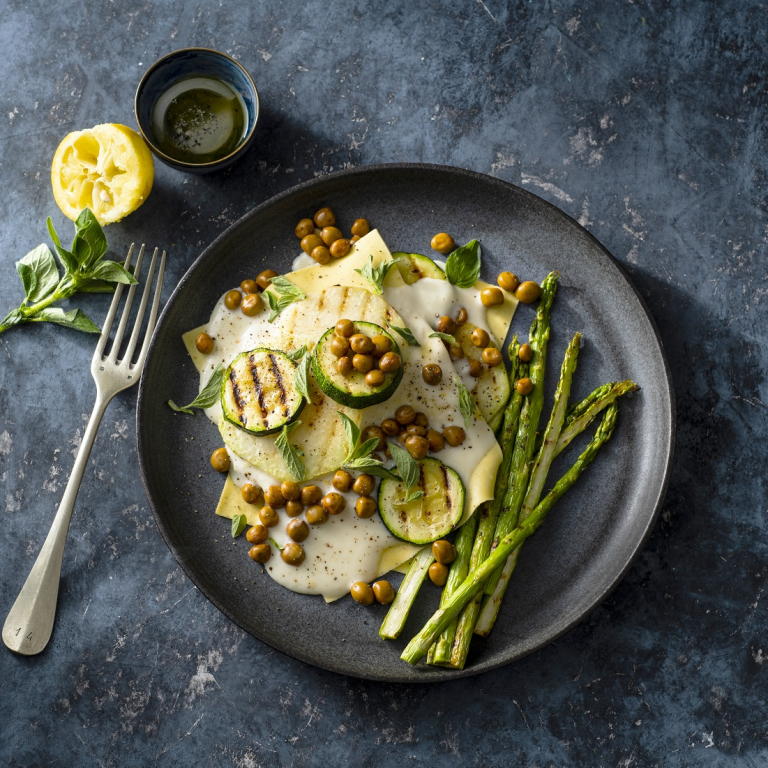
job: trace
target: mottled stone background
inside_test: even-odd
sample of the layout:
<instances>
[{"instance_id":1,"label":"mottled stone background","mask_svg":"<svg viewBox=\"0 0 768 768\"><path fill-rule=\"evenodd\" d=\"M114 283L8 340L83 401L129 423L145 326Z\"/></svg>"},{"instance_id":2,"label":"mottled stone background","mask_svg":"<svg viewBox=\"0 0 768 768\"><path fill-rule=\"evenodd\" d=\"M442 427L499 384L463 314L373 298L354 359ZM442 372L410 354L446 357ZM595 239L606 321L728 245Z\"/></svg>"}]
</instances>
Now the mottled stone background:
<instances>
[{"instance_id":1,"label":"mottled stone background","mask_svg":"<svg viewBox=\"0 0 768 768\"><path fill-rule=\"evenodd\" d=\"M190 585L156 531L136 471L133 390L115 398L105 418L82 487L65 557L57 627L49 649L37 659L0 652L0 764L14 766L356 765L533 766L765 766L768 762L768 669L766 472L766 273L768 8L764 2L737 1L434 2L140 2L5 1L0 16L0 167L3 195L0 261L0 313L22 298L13 262L46 238L44 219L69 227L52 200L48 173L53 150L66 132L104 122L133 123L133 92L142 73L159 55L190 44L218 48L236 57L251 71L262 94L263 111L256 144L244 161L221 175L195 179L159 166L151 202L107 233L117 255L133 240L166 246L170 256L169 288L208 242L256 204L301 180L364 163L423 161L463 166L511 181L553 202L588 228L626 267L658 321L673 371L680 419L672 485L652 539L619 588L591 617L550 647L497 672L441 686L408 687L361 682L303 666L252 639L229 622ZM0 612L4 618L39 550L67 477L94 395L88 369L94 338L59 328L27 325L0 336ZM103 296L79 303L100 322L108 305Z\"/></svg>"}]
</instances>

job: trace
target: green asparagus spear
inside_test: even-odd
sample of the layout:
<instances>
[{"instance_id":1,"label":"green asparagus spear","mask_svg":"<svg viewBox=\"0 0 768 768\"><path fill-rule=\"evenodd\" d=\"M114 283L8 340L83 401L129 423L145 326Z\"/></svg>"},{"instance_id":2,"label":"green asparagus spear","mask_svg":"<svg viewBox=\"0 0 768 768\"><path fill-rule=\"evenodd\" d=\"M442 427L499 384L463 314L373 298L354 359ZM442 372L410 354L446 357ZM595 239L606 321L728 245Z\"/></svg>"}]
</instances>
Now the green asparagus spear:
<instances>
[{"instance_id":1,"label":"green asparagus spear","mask_svg":"<svg viewBox=\"0 0 768 768\"><path fill-rule=\"evenodd\" d=\"M428 545L415 556L408 571L383 622L379 631L380 636L385 639L397 639L401 633L420 588L434 559L431 549Z\"/></svg>"},{"instance_id":2,"label":"green asparagus spear","mask_svg":"<svg viewBox=\"0 0 768 768\"><path fill-rule=\"evenodd\" d=\"M600 449L610 437L615 426L618 408L614 402L606 411L602 421L593 439L574 464L545 497L522 525L515 528L502 539L494 551L484 563L472 571L443 607L436 612L422 629L410 642L401 655L401 659L415 665L426 653L436 637L469 601L493 571L502 565L508 556L540 526L553 506L574 483L596 456Z\"/></svg>"}]
</instances>

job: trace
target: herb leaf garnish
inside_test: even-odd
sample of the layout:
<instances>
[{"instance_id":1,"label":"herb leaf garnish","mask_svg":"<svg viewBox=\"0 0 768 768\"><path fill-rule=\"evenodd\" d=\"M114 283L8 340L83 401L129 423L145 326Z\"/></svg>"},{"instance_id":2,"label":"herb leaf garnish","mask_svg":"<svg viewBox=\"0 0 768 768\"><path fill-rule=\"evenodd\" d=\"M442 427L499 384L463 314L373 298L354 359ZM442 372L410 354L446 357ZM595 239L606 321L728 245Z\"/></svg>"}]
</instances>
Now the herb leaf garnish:
<instances>
[{"instance_id":1,"label":"herb leaf garnish","mask_svg":"<svg viewBox=\"0 0 768 768\"><path fill-rule=\"evenodd\" d=\"M288 358L294 362L299 362L303 356L307 353L307 348L305 344L301 348L285 353Z\"/></svg>"},{"instance_id":2,"label":"herb leaf garnish","mask_svg":"<svg viewBox=\"0 0 768 768\"><path fill-rule=\"evenodd\" d=\"M383 283L388 273L396 265L394 260L382 262L379 267L374 268L372 262L372 256L369 254L368 262L363 268L354 270L363 276L373 287L374 293L381 295L383 292Z\"/></svg>"},{"instance_id":3,"label":"herb leaf garnish","mask_svg":"<svg viewBox=\"0 0 768 768\"><path fill-rule=\"evenodd\" d=\"M306 294L297 286L282 276L278 276L269 280L279 296L269 291L264 293L271 310L268 320L271 323L286 308L295 302L306 298Z\"/></svg>"},{"instance_id":4,"label":"herb leaf garnish","mask_svg":"<svg viewBox=\"0 0 768 768\"><path fill-rule=\"evenodd\" d=\"M446 264L445 273L450 283L461 288L472 287L479 278L481 265L480 246L477 240L473 239L468 243L454 250L448 257Z\"/></svg>"},{"instance_id":5,"label":"herb leaf garnish","mask_svg":"<svg viewBox=\"0 0 768 768\"><path fill-rule=\"evenodd\" d=\"M408 489L416 485L420 477L420 470L418 464L408 451L393 442L389 441L388 446L401 478Z\"/></svg>"},{"instance_id":6,"label":"herb leaf garnish","mask_svg":"<svg viewBox=\"0 0 768 768\"><path fill-rule=\"evenodd\" d=\"M185 406L181 407L175 404L171 399L166 402L174 411L194 415L194 408L204 409L210 407L216 403L219 398L224 377L224 370L222 364L218 364L214 370L204 388L192 402Z\"/></svg>"},{"instance_id":7,"label":"herb leaf garnish","mask_svg":"<svg viewBox=\"0 0 768 768\"><path fill-rule=\"evenodd\" d=\"M308 403L312 403L309 387L309 372L311 364L311 358L309 354L305 354L299 363L296 370L294 381L294 387L296 391L306 399Z\"/></svg>"},{"instance_id":8,"label":"herb leaf garnish","mask_svg":"<svg viewBox=\"0 0 768 768\"><path fill-rule=\"evenodd\" d=\"M49 217L46 223L57 257L64 270L62 277L53 255L47 245L41 244L15 264L21 281L25 296L20 306L7 314L0 322L0 332L19 324L29 322L51 322L88 333L99 333L101 329L80 310L74 309L67 311L51 306L55 302L66 299L79 292L113 292L115 283L136 284L136 279L121 263L102 259L107 251L107 241L99 224L92 212L86 208L80 214L75 223L75 234L70 250L64 249Z\"/></svg>"},{"instance_id":9,"label":"herb leaf garnish","mask_svg":"<svg viewBox=\"0 0 768 768\"><path fill-rule=\"evenodd\" d=\"M448 343L455 346L458 346L458 343L454 336L446 333L440 332L434 332L429 335L429 338L439 338Z\"/></svg>"},{"instance_id":10,"label":"herb leaf garnish","mask_svg":"<svg viewBox=\"0 0 768 768\"><path fill-rule=\"evenodd\" d=\"M286 466L293 477L300 482L305 479L306 470L305 466L300 457L299 451L289 442L289 436L292 431L301 424L301 421L296 421L292 423L285 425L276 440L275 444Z\"/></svg>"},{"instance_id":11,"label":"herb leaf garnish","mask_svg":"<svg viewBox=\"0 0 768 768\"><path fill-rule=\"evenodd\" d=\"M246 516L242 514L237 514L233 516L231 526L231 535L233 539L240 536L248 525Z\"/></svg>"},{"instance_id":12,"label":"herb leaf garnish","mask_svg":"<svg viewBox=\"0 0 768 768\"><path fill-rule=\"evenodd\" d=\"M343 467L347 469L363 470L367 473L381 478L400 479L384 466L381 462L371 456L378 442L378 438L371 438L359 446L360 430L353 420L341 411L337 411L344 428L348 446L347 456L342 463Z\"/></svg>"},{"instance_id":13,"label":"herb leaf garnish","mask_svg":"<svg viewBox=\"0 0 768 768\"><path fill-rule=\"evenodd\" d=\"M421 346L413 334L411 330L407 327L401 327L390 325L389 327L401 336L406 342L410 346L418 347Z\"/></svg>"},{"instance_id":14,"label":"herb leaf garnish","mask_svg":"<svg viewBox=\"0 0 768 768\"><path fill-rule=\"evenodd\" d=\"M471 394L458 376L457 375L456 380L458 390L459 406L466 428L469 429L472 417L475 410L475 402Z\"/></svg>"}]
</instances>

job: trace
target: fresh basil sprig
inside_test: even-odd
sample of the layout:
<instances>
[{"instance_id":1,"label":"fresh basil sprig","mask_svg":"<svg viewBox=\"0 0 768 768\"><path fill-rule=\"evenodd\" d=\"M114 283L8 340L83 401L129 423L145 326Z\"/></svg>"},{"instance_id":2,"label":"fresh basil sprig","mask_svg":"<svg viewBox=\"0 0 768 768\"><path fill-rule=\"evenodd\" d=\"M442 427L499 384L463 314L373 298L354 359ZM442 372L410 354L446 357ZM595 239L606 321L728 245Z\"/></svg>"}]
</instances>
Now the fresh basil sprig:
<instances>
[{"instance_id":1,"label":"fresh basil sprig","mask_svg":"<svg viewBox=\"0 0 768 768\"><path fill-rule=\"evenodd\" d=\"M282 457L283 461L291 474L297 481L302 482L305 478L306 468L300 456L299 450L290 443L289 436L292 431L301 424L301 421L296 421L289 424L285 425L275 441L275 444Z\"/></svg>"},{"instance_id":2,"label":"fresh basil sprig","mask_svg":"<svg viewBox=\"0 0 768 768\"><path fill-rule=\"evenodd\" d=\"M373 268L372 255L369 255L368 262L363 268L354 270L363 276L373 287L374 293L381 295L383 292L383 283L390 270L396 265L394 260L382 262L379 267Z\"/></svg>"},{"instance_id":3,"label":"fresh basil sprig","mask_svg":"<svg viewBox=\"0 0 768 768\"><path fill-rule=\"evenodd\" d=\"M455 346L458 346L458 343L454 336L446 333L440 332L434 332L429 335L429 338L439 338L448 343Z\"/></svg>"},{"instance_id":4,"label":"fresh basil sprig","mask_svg":"<svg viewBox=\"0 0 768 768\"><path fill-rule=\"evenodd\" d=\"M388 442L388 446L393 459L396 465L402 481L406 486L407 491L405 500L401 503L405 504L423 497L424 493L421 489L410 493L411 488L417 484L420 478L421 472L418 464L408 451L393 442Z\"/></svg>"},{"instance_id":5,"label":"fresh basil sprig","mask_svg":"<svg viewBox=\"0 0 768 768\"><path fill-rule=\"evenodd\" d=\"M308 403L312 403L309 385L309 374L311 363L311 358L309 354L306 354L306 347L305 352L297 367L294 380L294 387L298 394L304 397Z\"/></svg>"},{"instance_id":6,"label":"fresh basil sprig","mask_svg":"<svg viewBox=\"0 0 768 768\"><path fill-rule=\"evenodd\" d=\"M463 383L461 379L457 376L456 381L458 389L459 406L466 428L469 429L472 417L475 410L475 402L470 392Z\"/></svg>"},{"instance_id":7,"label":"fresh basil sprig","mask_svg":"<svg viewBox=\"0 0 768 768\"><path fill-rule=\"evenodd\" d=\"M378 438L371 438L358 446L361 434L359 428L354 421L341 411L337 411L343 425L348 445L347 455L342 464L345 469L362 470L369 474L382 478L399 480L400 478L395 475L388 469L383 466L382 462L371 456L378 442Z\"/></svg>"},{"instance_id":8,"label":"fresh basil sprig","mask_svg":"<svg viewBox=\"0 0 768 768\"><path fill-rule=\"evenodd\" d=\"M237 514L232 517L231 532L232 539L240 536L248 525L246 516L242 514Z\"/></svg>"},{"instance_id":9,"label":"fresh basil sprig","mask_svg":"<svg viewBox=\"0 0 768 768\"><path fill-rule=\"evenodd\" d=\"M479 278L481 263L480 246L477 240L473 239L468 243L454 250L448 257L446 263L445 274L450 283L461 288L467 288L473 286Z\"/></svg>"},{"instance_id":10,"label":"fresh basil sprig","mask_svg":"<svg viewBox=\"0 0 768 768\"><path fill-rule=\"evenodd\" d=\"M264 293L271 310L268 320L271 324L283 310L295 302L306 298L306 294L297 286L282 276L278 276L271 279L270 282L279 296L269 291Z\"/></svg>"},{"instance_id":11,"label":"fresh basil sprig","mask_svg":"<svg viewBox=\"0 0 768 768\"><path fill-rule=\"evenodd\" d=\"M66 310L50 306L58 301L68 298L79 292L90 293L113 292L116 283L135 284L137 280L122 265L114 261L102 260L107 251L107 240L97 220L90 210L86 208L80 214L75 222L75 234L70 250L64 249L49 217L47 227L54 244L56 255L64 270L64 276L60 275L55 259L47 245L41 244L15 264L26 296L20 305L0 321L0 333L20 323L38 322L50 322L88 333L99 333L100 329L79 309Z\"/></svg>"},{"instance_id":12,"label":"fresh basil sprig","mask_svg":"<svg viewBox=\"0 0 768 768\"><path fill-rule=\"evenodd\" d=\"M181 407L175 404L172 399L166 402L174 411L194 415L194 408L204 409L210 407L216 403L220 396L224 375L223 364L218 364L212 374L205 386L194 400L188 405Z\"/></svg>"},{"instance_id":13,"label":"fresh basil sprig","mask_svg":"<svg viewBox=\"0 0 768 768\"><path fill-rule=\"evenodd\" d=\"M421 346L413 334L411 330L407 327L401 327L390 325L389 327L401 336L406 342L410 346L418 347Z\"/></svg>"},{"instance_id":14,"label":"fresh basil sprig","mask_svg":"<svg viewBox=\"0 0 768 768\"><path fill-rule=\"evenodd\" d=\"M297 362L301 360L308 351L306 345L304 345L300 348L286 353L286 355L291 361Z\"/></svg>"}]
</instances>

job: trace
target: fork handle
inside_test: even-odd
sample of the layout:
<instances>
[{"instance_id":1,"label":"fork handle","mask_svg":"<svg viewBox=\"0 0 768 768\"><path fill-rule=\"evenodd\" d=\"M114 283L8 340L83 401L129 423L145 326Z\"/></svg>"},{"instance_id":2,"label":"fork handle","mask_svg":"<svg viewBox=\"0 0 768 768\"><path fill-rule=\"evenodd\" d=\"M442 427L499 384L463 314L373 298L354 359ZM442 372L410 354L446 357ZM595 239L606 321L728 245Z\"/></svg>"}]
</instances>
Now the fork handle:
<instances>
[{"instance_id":1,"label":"fork handle","mask_svg":"<svg viewBox=\"0 0 768 768\"><path fill-rule=\"evenodd\" d=\"M45 542L29 575L6 619L2 633L3 642L10 650L23 655L36 655L46 647L53 630L63 555L70 520L84 472L99 426L111 396L106 396L99 391L63 496Z\"/></svg>"}]
</instances>

